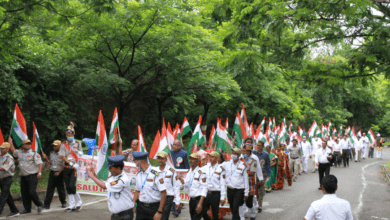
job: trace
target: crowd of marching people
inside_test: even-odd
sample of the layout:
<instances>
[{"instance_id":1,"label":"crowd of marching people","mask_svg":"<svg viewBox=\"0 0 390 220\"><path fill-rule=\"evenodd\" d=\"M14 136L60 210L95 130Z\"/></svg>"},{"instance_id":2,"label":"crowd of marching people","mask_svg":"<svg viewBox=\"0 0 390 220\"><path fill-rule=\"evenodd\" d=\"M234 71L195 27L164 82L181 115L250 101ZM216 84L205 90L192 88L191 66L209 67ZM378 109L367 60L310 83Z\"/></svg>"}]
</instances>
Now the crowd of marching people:
<instances>
[{"instance_id":1,"label":"crowd of marching people","mask_svg":"<svg viewBox=\"0 0 390 220\"><path fill-rule=\"evenodd\" d=\"M200 133L200 121L198 123L186 152L181 139L186 123L184 122L179 134L175 134L170 144L166 132L170 132L164 125L162 134L157 136L149 154L146 150L139 127L139 138L132 141L130 149L122 150L122 139L118 136L119 150L116 156L114 148L104 164L112 176L104 179L95 168L91 167L87 170L88 175L96 184L107 192L109 209L112 213L111 219L116 220L133 219L136 211L136 219L169 219L170 213L177 218L185 206L182 203L180 193L184 188L188 190L189 200L188 209L192 220L219 219L221 208L227 203L234 220L245 219L246 213L254 220L257 214L262 212L264 193L270 193L274 190L283 190L286 181L289 187L297 180L299 175L308 174L308 163L312 163L312 173L318 172L320 185L319 189L323 189L321 184L324 176L329 176L330 166L348 168L351 161L359 162L367 158L373 158L375 147L377 151L377 159L382 157L383 140L378 133L376 139L370 128L368 137L365 133L355 135L354 128L337 132L330 127L319 130L314 122L308 133L301 129L296 133L291 125L288 130L284 123L277 127L271 120L264 133L257 128L255 133L248 125L245 118L238 115L235 125L239 125L233 136L228 135L227 129L218 122L216 136L211 132L208 144ZM6 202L11 212L8 216L31 213L31 201L35 204L39 213L44 209L49 209L56 187L65 212L76 212L81 210L82 200L76 189L78 158L84 156L80 141L74 140L75 132L73 121L65 130L66 141L55 140L52 144L52 150L48 157L43 151L39 152L39 146L36 131L32 142L28 139L24 122L20 119L21 112L16 108L14 121L8 141L1 143L0 168L0 215ZM15 171L15 163L14 158L18 159L18 166L21 177L21 192L24 210L20 212L16 207L10 194L10 188ZM45 201L41 202L36 191L38 181L41 177L43 158L50 166L50 174ZM123 170L125 161L133 163L139 171L136 176L135 193L132 193L130 180ZM188 169L185 178L178 174L177 169ZM148 159L156 159L158 166L153 167ZM98 124L99 135L103 128ZM99 148L99 152L107 149ZM67 206L66 193L69 201ZM14 142L20 147L14 147ZM229 139L224 139L224 134Z\"/></svg>"}]
</instances>

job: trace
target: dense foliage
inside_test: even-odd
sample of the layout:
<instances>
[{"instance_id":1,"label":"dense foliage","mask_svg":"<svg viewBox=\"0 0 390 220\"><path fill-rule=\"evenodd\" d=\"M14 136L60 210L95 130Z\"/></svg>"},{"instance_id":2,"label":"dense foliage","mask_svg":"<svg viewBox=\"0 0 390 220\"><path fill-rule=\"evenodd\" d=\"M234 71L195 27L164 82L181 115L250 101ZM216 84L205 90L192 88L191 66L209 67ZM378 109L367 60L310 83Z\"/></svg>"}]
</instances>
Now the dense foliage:
<instances>
[{"instance_id":1,"label":"dense foliage","mask_svg":"<svg viewBox=\"0 0 390 220\"><path fill-rule=\"evenodd\" d=\"M0 0L0 107L1 127L4 135L8 135L15 103L19 104L28 124L28 134L32 134L32 120L36 124L45 147L54 139L63 139L64 131L70 120L76 123L76 138L94 137L98 113L102 109L108 131L114 109L118 106L121 134L126 144L137 135L137 125L141 125L149 149L157 129L161 128L163 117L174 126L186 116L193 128L199 115L203 115L203 123L208 125L209 130L219 117L224 120L229 117L230 131L236 114L244 102L247 112L248 121L259 124L264 117L275 117L279 124L286 115L287 121L308 129L314 119L320 124L331 120L334 125L350 125L367 132L369 128L384 135L390 135L390 105L387 101L389 97L390 57L390 6L384 1L343 0L312 1L246 0L177 1L169 0L115 1L109 0Z\"/></svg>"}]
</instances>

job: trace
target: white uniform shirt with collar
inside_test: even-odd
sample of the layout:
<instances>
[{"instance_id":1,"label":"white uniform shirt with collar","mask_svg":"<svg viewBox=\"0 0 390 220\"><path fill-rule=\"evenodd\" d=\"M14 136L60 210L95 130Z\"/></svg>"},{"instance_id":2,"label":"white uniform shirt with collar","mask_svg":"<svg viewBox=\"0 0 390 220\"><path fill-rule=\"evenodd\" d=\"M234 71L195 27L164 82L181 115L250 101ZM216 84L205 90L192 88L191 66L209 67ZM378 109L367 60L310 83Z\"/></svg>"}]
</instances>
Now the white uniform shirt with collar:
<instances>
[{"instance_id":1,"label":"white uniform shirt with collar","mask_svg":"<svg viewBox=\"0 0 390 220\"><path fill-rule=\"evenodd\" d=\"M311 153L311 145L306 139L306 142L302 141L301 143L302 153L303 151L303 156L308 157Z\"/></svg>"},{"instance_id":2,"label":"white uniform shirt with collar","mask_svg":"<svg viewBox=\"0 0 390 220\"><path fill-rule=\"evenodd\" d=\"M181 200L180 193L180 184L178 180L176 179L177 175L177 173L175 169L167 165L166 165L164 169L164 170L161 171L160 168L158 168L160 173L164 179L165 186L167 191L167 196L175 196L175 204L178 205L180 204L180 198Z\"/></svg>"},{"instance_id":3,"label":"white uniform shirt with collar","mask_svg":"<svg viewBox=\"0 0 390 220\"><path fill-rule=\"evenodd\" d=\"M315 139L317 138L313 138L312 141L312 147L311 154L314 155L315 155L316 152L320 147L321 149L322 141L320 138Z\"/></svg>"},{"instance_id":4,"label":"white uniform shirt with collar","mask_svg":"<svg viewBox=\"0 0 390 220\"><path fill-rule=\"evenodd\" d=\"M137 175L136 180L136 191L139 191L139 201L146 203L152 203L159 202L161 199L161 192L165 190L166 190L166 188L164 182L163 176L159 173L158 168L155 168L150 165L149 166L145 172L141 170Z\"/></svg>"},{"instance_id":5,"label":"white uniform shirt with collar","mask_svg":"<svg viewBox=\"0 0 390 220\"><path fill-rule=\"evenodd\" d=\"M317 200L312 203L305 216L305 220L314 220L312 219L321 220L335 220L339 219L346 220L352 220L353 218L351 210L351 207L349 202L343 199L338 198L335 194L326 194L319 200Z\"/></svg>"},{"instance_id":6,"label":"white uniform shirt with collar","mask_svg":"<svg viewBox=\"0 0 390 220\"><path fill-rule=\"evenodd\" d=\"M227 161L222 164L225 169L226 173L226 181L227 187L238 189L244 189L244 195L248 197L249 191L249 180L245 165L242 163L244 162L238 161L235 165L232 159L231 161Z\"/></svg>"},{"instance_id":7,"label":"white uniform shirt with collar","mask_svg":"<svg viewBox=\"0 0 390 220\"><path fill-rule=\"evenodd\" d=\"M110 212L116 214L123 211L131 209L134 207L133 201L133 198L130 186L130 180L127 175L123 172L121 172L123 173L117 176L111 176L106 182L106 188L108 199L108 205Z\"/></svg>"},{"instance_id":8,"label":"white uniform shirt with collar","mask_svg":"<svg viewBox=\"0 0 390 220\"><path fill-rule=\"evenodd\" d=\"M207 165L203 167L203 169L207 177L208 189L208 191L219 191L221 192L220 196L220 200L224 200L225 199L226 191L226 181L224 177L226 175L223 166L217 163L213 166L209 162Z\"/></svg>"},{"instance_id":9,"label":"white uniform shirt with collar","mask_svg":"<svg viewBox=\"0 0 390 220\"><path fill-rule=\"evenodd\" d=\"M361 139L363 145L361 146L364 147L368 147L369 144L369 140L367 136L362 136Z\"/></svg>"},{"instance_id":10,"label":"white uniform shirt with collar","mask_svg":"<svg viewBox=\"0 0 390 220\"><path fill-rule=\"evenodd\" d=\"M195 197L202 196L206 197L208 189L207 178L206 174L202 168L198 167L196 167L193 171L191 167L186 176L184 187L188 188L189 197L191 198Z\"/></svg>"},{"instance_id":11,"label":"white uniform shirt with collar","mask_svg":"<svg viewBox=\"0 0 390 220\"><path fill-rule=\"evenodd\" d=\"M339 143L342 150L348 150L349 149L349 145L348 141L350 141L348 139L344 140L345 139L341 139Z\"/></svg>"},{"instance_id":12,"label":"white uniform shirt with collar","mask_svg":"<svg viewBox=\"0 0 390 220\"><path fill-rule=\"evenodd\" d=\"M356 139L354 142L354 146L356 150L361 150L363 148L363 144L361 139L359 140Z\"/></svg>"},{"instance_id":13,"label":"white uniform shirt with collar","mask_svg":"<svg viewBox=\"0 0 390 220\"><path fill-rule=\"evenodd\" d=\"M334 143L336 143L332 140L328 140L327 142L327 146L330 147L334 148L332 147L334 147Z\"/></svg>"},{"instance_id":14,"label":"white uniform shirt with collar","mask_svg":"<svg viewBox=\"0 0 390 220\"><path fill-rule=\"evenodd\" d=\"M354 142L353 144L350 138L347 138L348 144L349 149L354 148Z\"/></svg>"},{"instance_id":15,"label":"white uniform shirt with collar","mask_svg":"<svg viewBox=\"0 0 390 220\"><path fill-rule=\"evenodd\" d=\"M341 152L341 147L340 143L338 143L334 142L333 152Z\"/></svg>"},{"instance_id":16,"label":"white uniform shirt with collar","mask_svg":"<svg viewBox=\"0 0 390 220\"><path fill-rule=\"evenodd\" d=\"M321 146L321 148L317 150L315 158L315 163L321 163L319 164L329 163L328 159L326 159L330 156L328 155L331 154L331 151L327 146L324 150Z\"/></svg>"}]
</instances>

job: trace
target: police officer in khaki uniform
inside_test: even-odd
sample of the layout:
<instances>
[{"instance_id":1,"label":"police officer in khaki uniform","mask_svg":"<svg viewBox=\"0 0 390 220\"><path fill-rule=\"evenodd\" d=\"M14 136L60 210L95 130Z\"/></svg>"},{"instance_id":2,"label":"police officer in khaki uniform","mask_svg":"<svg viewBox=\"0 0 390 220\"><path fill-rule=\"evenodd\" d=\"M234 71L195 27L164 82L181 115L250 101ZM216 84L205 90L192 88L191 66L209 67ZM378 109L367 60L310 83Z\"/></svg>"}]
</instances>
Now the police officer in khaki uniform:
<instances>
[{"instance_id":1,"label":"police officer in khaki uniform","mask_svg":"<svg viewBox=\"0 0 390 220\"><path fill-rule=\"evenodd\" d=\"M8 154L9 149L10 145L8 142L4 142L0 147L1 151L0 160L0 187L1 191L0 200L0 214L1 216L4 206L6 202L10 208L11 212L7 217L11 217L19 215L19 211L15 205L11 194L10 193L10 187L12 183L12 178L14 175L15 167L14 160L12 156Z\"/></svg>"},{"instance_id":2,"label":"police officer in khaki uniform","mask_svg":"<svg viewBox=\"0 0 390 220\"><path fill-rule=\"evenodd\" d=\"M83 155L82 146L80 142L74 140L75 131L74 130L74 126L73 122L69 122L71 123L65 131L65 136L66 134L67 141L62 142L59 154L61 158L65 163L65 167L63 171L63 176L66 187L66 190L68 194L69 202L69 206L65 210L65 212L77 211L81 211L82 201L79 193L76 193L77 170L79 169L79 165L77 164L78 158ZM76 196L77 198L77 205L76 202Z\"/></svg>"},{"instance_id":3,"label":"police officer in khaki uniform","mask_svg":"<svg viewBox=\"0 0 390 220\"><path fill-rule=\"evenodd\" d=\"M53 147L53 151L50 152L50 160L42 151L42 158L46 160L50 165L50 171L48 185L45 199L43 208L46 209L50 209L50 204L51 204L54 193L55 188L57 188L58 193L62 206L62 208L66 208L66 194L64 186L63 175L63 171L65 167L65 162L61 159L59 154L61 143L61 141L57 140L56 140L52 143Z\"/></svg>"},{"instance_id":4,"label":"police officer in khaki uniform","mask_svg":"<svg viewBox=\"0 0 390 220\"><path fill-rule=\"evenodd\" d=\"M20 213L23 214L31 213L31 200L38 208L38 213L42 212L42 203L39 199L38 195L36 191L38 180L40 177L41 179L42 161L40 155L31 149L31 141L27 139L22 141L21 149L16 150L11 142L9 142L11 146L10 150L15 158L18 158L21 180L21 192L23 204L25 210Z\"/></svg>"},{"instance_id":5,"label":"police officer in khaki uniform","mask_svg":"<svg viewBox=\"0 0 390 220\"><path fill-rule=\"evenodd\" d=\"M165 203L167 197L167 193L165 185L164 177L159 173L158 168L152 167L149 163L147 159L147 152L134 152L133 154L135 163L139 171L136 178L136 189L133 201L134 205L137 201L136 216L136 220L160 220L162 216Z\"/></svg>"}]
</instances>

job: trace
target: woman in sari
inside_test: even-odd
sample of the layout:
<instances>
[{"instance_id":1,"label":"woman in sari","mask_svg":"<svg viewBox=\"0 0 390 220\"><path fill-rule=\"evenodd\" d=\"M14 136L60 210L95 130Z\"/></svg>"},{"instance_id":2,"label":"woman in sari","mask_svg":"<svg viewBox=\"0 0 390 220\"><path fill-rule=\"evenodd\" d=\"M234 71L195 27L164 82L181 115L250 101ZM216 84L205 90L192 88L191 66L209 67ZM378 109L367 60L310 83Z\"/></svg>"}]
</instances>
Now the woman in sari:
<instances>
[{"instance_id":1,"label":"woman in sari","mask_svg":"<svg viewBox=\"0 0 390 220\"><path fill-rule=\"evenodd\" d=\"M292 179L291 172L289 168L289 165L288 156L284 151L285 144L282 144L278 146L277 155L279 159L278 169L277 176L277 183L272 185L272 189L276 189L279 190L283 189L284 185L285 178L287 178L288 185L291 186L292 184Z\"/></svg>"},{"instance_id":2,"label":"woman in sari","mask_svg":"<svg viewBox=\"0 0 390 220\"><path fill-rule=\"evenodd\" d=\"M272 189L272 185L277 183L277 181L276 177L277 177L279 159L277 155L274 153L276 153L275 149L272 149L270 155L269 153L270 162L271 160L270 168L271 166L271 171L270 178L268 182L266 182L265 189L266 193L270 193Z\"/></svg>"}]
</instances>

